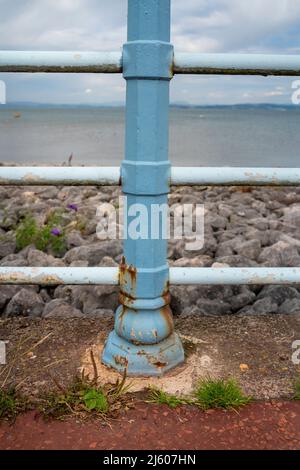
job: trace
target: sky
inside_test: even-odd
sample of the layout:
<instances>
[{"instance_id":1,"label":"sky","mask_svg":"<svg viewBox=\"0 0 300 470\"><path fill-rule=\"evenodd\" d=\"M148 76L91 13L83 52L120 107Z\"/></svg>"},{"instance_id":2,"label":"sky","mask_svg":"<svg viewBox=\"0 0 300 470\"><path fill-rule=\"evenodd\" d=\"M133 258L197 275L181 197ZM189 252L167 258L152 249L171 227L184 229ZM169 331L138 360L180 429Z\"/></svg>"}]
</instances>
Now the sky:
<instances>
[{"instance_id":1,"label":"sky","mask_svg":"<svg viewBox=\"0 0 300 470\"><path fill-rule=\"evenodd\" d=\"M212 52L300 54L300 0L172 0L172 28L171 41L176 51L185 52ZM0 0L0 50L28 50L119 51L126 40L126 28L127 0ZM95 74L7 74L1 73L0 80L5 81L8 102L25 101L46 103L85 104L120 104L125 102L125 82L121 75ZM175 76L171 83L170 97L172 103L183 103L195 105L204 105L250 103L258 103L291 104L293 77L265 77L201 76L189 76Z\"/></svg>"}]
</instances>

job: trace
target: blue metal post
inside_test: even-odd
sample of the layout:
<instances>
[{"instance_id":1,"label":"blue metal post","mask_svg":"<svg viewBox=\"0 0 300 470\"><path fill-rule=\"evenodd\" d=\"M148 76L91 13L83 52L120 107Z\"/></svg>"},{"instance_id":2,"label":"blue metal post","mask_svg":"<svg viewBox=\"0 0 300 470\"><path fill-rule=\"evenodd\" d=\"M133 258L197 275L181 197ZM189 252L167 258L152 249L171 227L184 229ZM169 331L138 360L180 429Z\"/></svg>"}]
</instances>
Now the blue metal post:
<instances>
[{"instance_id":1,"label":"blue metal post","mask_svg":"<svg viewBox=\"0 0 300 470\"><path fill-rule=\"evenodd\" d=\"M127 239L124 244L124 256L120 268L120 303L115 316L115 329L109 336L105 346L102 359L105 364L121 371L126 367L128 375L151 376L161 375L184 360L184 353L180 339L174 332L173 318L169 305L169 270L167 262L167 242L160 231L158 239L151 238L151 208L155 205L166 205L170 176L170 163L168 159L168 128L169 82L172 77L173 48L170 42L170 0L128 0L128 40L123 49L123 74L127 82L126 113L126 150L121 172L123 191L127 199L127 211L124 215ZM141 232L147 231L148 237L134 239L130 237L129 225L144 208L149 216L149 222L140 227Z\"/></svg>"}]
</instances>

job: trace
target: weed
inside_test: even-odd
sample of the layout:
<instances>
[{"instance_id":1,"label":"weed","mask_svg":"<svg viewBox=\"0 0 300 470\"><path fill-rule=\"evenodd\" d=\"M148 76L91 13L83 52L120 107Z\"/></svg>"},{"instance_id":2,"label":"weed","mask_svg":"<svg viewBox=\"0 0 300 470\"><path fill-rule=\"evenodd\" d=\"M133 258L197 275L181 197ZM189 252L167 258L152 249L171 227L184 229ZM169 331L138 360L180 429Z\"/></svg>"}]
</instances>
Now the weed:
<instances>
[{"instance_id":1,"label":"weed","mask_svg":"<svg viewBox=\"0 0 300 470\"><path fill-rule=\"evenodd\" d=\"M86 392L83 397L84 404L85 406L89 411L94 410L100 412L105 413L108 411L109 407L107 396L104 394L103 390L94 388L89 388Z\"/></svg>"},{"instance_id":2,"label":"weed","mask_svg":"<svg viewBox=\"0 0 300 470\"><path fill-rule=\"evenodd\" d=\"M296 400L300 400L300 378L295 384L295 392L294 399Z\"/></svg>"},{"instance_id":3,"label":"weed","mask_svg":"<svg viewBox=\"0 0 300 470\"><path fill-rule=\"evenodd\" d=\"M58 228L62 223L62 211L59 209L52 212L48 217L46 224L40 227L37 222L31 214L27 214L18 226L16 230L16 241L17 249L20 250L31 244L35 245L37 249L44 251L49 247L55 255L60 255L64 253L66 249L65 233L63 228Z\"/></svg>"},{"instance_id":4,"label":"weed","mask_svg":"<svg viewBox=\"0 0 300 470\"><path fill-rule=\"evenodd\" d=\"M228 380L220 379L214 380L209 378L201 381L198 386L195 392L195 404L204 410L212 408L234 409L246 405L251 401L251 397L244 395L240 387L234 379L226 379Z\"/></svg>"},{"instance_id":5,"label":"weed","mask_svg":"<svg viewBox=\"0 0 300 470\"><path fill-rule=\"evenodd\" d=\"M149 400L147 400L148 403L165 404L172 408L175 408L180 405L185 404L189 402L189 400L177 397L176 395L169 394L160 389L154 388L150 388L149 393Z\"/></svg>"},{"instance_id":6,"label":"weed","mask_svg":"<svg viewBox=\"0 0 300 470\"><path fill-rule=\"evenodd\" d=\"M17 415L21 412L29 408L29 404L25 398L18 395L14 388L6 390L0 389L0 419L14 420Z\"/></svg>"},{"instance_id":7,"label":"weed","mask_svg":"<svg viewBox=\"0 0 300 470\"><path fill-rule=\"evenodd\" d=\"M38 231L38 229L36 221L31 215L27 215L23 220L18 226L16 230L16 245L18 250L21 250L35 241Z\"/></svg>"},{"instance_id":8,"label":"weed","mask_svg":"<svg viewBox=\"0 0 300 470\"><path fill-rule=\"evenodd\" d=\"M91 380L83 371L82 376L77 378L71 388L66 391L59 383L55 377L50 376L61 393L57 395L53 393L46 396L41 400L41 405L40 409L45 417L50 417L58 419L64 419L67 415L74 414L78 416L85 417L87 413L92 413L99 417L104 418L123 407L128 405L124 396L131 384L126 384L126 369L121 380L118 379L115 384L107 384L102 387L97 385L98 373L95 360L91 350L91 357L93 365L94 376Z\"/></svg>"}]
</instances>

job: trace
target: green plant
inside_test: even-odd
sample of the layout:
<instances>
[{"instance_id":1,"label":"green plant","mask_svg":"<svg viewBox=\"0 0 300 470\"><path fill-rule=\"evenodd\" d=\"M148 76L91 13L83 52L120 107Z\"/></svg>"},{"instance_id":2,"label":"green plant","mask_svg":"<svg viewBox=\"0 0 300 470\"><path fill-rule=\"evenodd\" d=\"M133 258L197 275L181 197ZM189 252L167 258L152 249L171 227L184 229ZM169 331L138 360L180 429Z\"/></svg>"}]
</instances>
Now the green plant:
<instances>
[{"instance_id":1,"label":"green plant","mask_svg":"<svg viewBox=\"0 0 300 470\"><path fill-rule=\"evenodd\" d=\"M294 399L296 400L300 400L300 378L295 384L295 394Z\"/></svg>"},{"instance_id":2,"label":"green plant","mask_svg":"<svg viewBox=\"0 0 300 470\"><path fill-rule=\"evenodd\" d=\"M172 408L175 408L180 405L185 404L189 402L189 400L177 397L176 395L169 394L160 389L154 388L150 388L149 393L149 398L147 401L148 403L165 404Z\"/></svg>"},{"instance_id":3,"label":"green plant","mask_svg":"<svg viewBox=\"0 0 300 470\"><path fill-rule=\"evenodd\" d=\"M100 412L105 413L108 411L109 407L108 401L107 397L101 389L91 388L86 391L86 392L83 397L84 404L86 408L90 411L94 410Z\"/></svg>"},{"instance_id":4,"label":"green plant","mask_svg":"<svg viewBox=\"0 0 300 470\"><path fill-rule=\"evenodd\" d=\"M28 403L26 399L19 396L15 390L16 389L10 388L12 389L6 390L0 389L0 419L14 419L17 415L19 413L26 410L28 407Z\"/></svg>"},{"instance_id":5,"label":"green plant","mask_svg":"<svg viewBox=\"0 0 300 470\"><path fill-rule=\"evenodd\" d=\"M32 215L26 215L23 220L18 226L16 230L16 245L18 250L20 250L24 248L29 245L34 243L38 232L38 229L36 221L33 217Z\"/></svg>"},{"instance_id":6,"label":"green plant","mask_svg":"<svg viewBox=\"0 0 300 470\"><path fill-rule=\"evenodd\" d=\"M77 377L72 387L66 390L60 385L55 377L50 376L60 391L59 395L53 393L49 394L42 399L40 408L45 418L50 417L58 419L63 419L68 415L72 413L77 415L86 416L86 413L92 412L98 416L106 419L106 416L111 414L124 406L126 409L128 400L125 395L132 384L126 384L126 368L124 372L122 379L118 379L114 384L107 384L102 387L97 385L98 377L98 370L92 350L90 352L93 369L93 378L91 378L82 371L81 377Z\"/></svg>"},{"instance_id":7,"label":"green plant","mask_svg":"<svg viewBox=\"0 0 300 470\"><path fill-rule=\"evenodd\" d=\"M16 230L16 241L17 249L20 250L33 243L38 250L45 251L49 246L55 254L59 255L63 254L66 248L65 232L63 228L56 228L61 226L63 213L60 209L55 210L48 216L47 221L43 226L39 227L35 219L31 214L27 214L18 226Z\"/></svg>"},{"instance_id":8,"label":"green plant","mask_svg":"<svg viewBox=\"0 0 300 470\"><path fill-rule=\"evenodd\" d=\"M213 408L234 409L248 404L252 398L243 394L241 389L234 379L226 379L228 380L220 379L214 380L209 378L201 381L198 386L195 392L195 404L205 410L208 409Z\"/></svg>"}]
</instances>

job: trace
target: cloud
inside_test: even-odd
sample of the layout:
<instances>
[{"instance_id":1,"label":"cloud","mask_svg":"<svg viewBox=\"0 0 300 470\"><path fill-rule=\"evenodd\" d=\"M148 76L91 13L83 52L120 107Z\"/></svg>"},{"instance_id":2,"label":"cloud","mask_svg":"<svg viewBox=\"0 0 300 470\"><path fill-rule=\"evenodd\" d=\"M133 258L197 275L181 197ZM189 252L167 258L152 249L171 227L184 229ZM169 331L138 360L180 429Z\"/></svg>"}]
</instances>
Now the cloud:
<instances>
[{"instance_id":1,"label":"cloud","mask_svg":"<svg viewBox=\"0 0 300 470\"><path fill-rule=\"evenodd\" d=\"M177 51L200 52L235 52L300 53L300 0L251 0L251 4L246 0L172 0L172 41ZM13 0L0 0L0 48L12 50L119 50L126 39L127 0L121 0ZM117 101L123 102L125 98L125 85L121 76L99 75L49 75L1 74L0 79L7 81L8 96L12 100L45 101L82 102L89 100L106 103ZM196 77L177 77L172 81L171 96L173 101L187 101L191 103L207 103L208 98L213 103L219 99L225 102L243 101L247 96L252 99L267 97L274 102L287 99L287 93L272 93L274 85L290 89L292 80L288 78L266 79L242 77ZM91 89L93 93L85 93L86 89Z\"/></svg>"}]
</instances>

